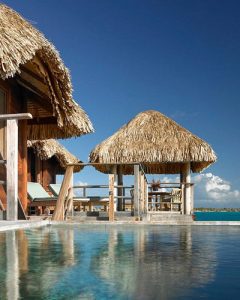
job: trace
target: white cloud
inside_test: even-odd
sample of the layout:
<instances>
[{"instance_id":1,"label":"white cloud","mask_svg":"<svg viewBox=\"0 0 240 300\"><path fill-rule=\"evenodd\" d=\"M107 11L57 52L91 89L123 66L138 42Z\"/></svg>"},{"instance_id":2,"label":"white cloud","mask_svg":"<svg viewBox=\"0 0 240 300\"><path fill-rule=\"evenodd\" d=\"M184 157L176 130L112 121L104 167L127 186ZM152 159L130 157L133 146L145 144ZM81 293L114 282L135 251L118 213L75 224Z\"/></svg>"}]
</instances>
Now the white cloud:
<instances>
[{"instance_id":1,"label":"white cloud","mask_svg":"<svg viewBox=\"0 0 240 300\"><path fill-rule=\"evenodd\" d=\"M196 185L195 186L195 207L199 206L216 207L240 207L240 191L232 188L231 183L220 177L211 173L204 173L193 176L193 182L195 181Z\"/></svg>"},{"instance_id":2,"label":"white cloud","mask_svg":"<svg viewBox=\"0 0 240 300\"><path fill-rule=\"evenodd\" d=\"M176 119L180 119L185 118L187 114L185 113L187 112L182 111L178 111L180 110L176 111L170 115L171 118Z\"/></svg>"},{"instance_id":3,"label":"white cloud","mask_svg":"<svg viewBox=\"0 0 240 300\"><path fill-rule=\"evenodd\" d=\"M211 173L204 173L200 174L192 175L192 182L195 183L194 190L194 197L195 201L194 206L197 207L240 207L240 190L236 189L232 187L231 183L220 177ZM161 180L161 182L179 182L179 177L165 176Z\"/></svg>"}]
</instances>

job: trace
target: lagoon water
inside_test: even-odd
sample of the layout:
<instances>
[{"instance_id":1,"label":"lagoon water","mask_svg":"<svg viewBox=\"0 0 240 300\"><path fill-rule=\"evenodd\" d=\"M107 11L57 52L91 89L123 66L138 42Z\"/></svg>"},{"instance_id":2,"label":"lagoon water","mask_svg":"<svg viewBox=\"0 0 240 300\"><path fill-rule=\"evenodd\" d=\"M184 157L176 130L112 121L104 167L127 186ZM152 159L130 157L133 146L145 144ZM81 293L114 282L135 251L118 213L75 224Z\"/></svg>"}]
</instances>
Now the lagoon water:
<instances>
[{"instance_id":1,"label":"lagoon water","mask_svg":"<svg viewBox=\"0 0 240 300\"><path fill-rule=\"evenodd\" d=\"M239 281L240 275L240 226L133 226L127 225L121 226L72 226L53 226L23 231L24 230L0 232L0 299L135 299L231 299L238 298L240 291Z\"/></svg>"}]
</instances>

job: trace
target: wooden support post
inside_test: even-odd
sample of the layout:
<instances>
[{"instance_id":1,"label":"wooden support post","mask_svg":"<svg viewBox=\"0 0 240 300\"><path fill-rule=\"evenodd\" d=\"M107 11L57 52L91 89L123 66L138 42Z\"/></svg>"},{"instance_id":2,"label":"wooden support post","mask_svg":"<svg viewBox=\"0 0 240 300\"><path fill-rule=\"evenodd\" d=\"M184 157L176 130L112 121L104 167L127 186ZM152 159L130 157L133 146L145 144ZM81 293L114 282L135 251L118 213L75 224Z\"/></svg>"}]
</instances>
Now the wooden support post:
<instances>
[{"instance_id":1,"label":"wooden support post","mask_svg":"<svg viewBox=\"0 0 240 300\"><path fill-rule=\"evenodd\" d=\"M139 170L139 165L134 165L134 216L137 216L139 219L139 175L140 177Z\"/></svg>"},{"instance_id":2,"label":"wooden support post","mask_svg":"<svg viewBox=\"0 0 240 300\"><path fill-rule=\"evenodd\" d=\"M73 189L73 172L70 180L70 184L69 199L69 203L67 209L68 214L70 211L72 216L73 216L73 200L74 196Z\"/></svg>"},{"instance_id":3,"label":"wooden support post","mask_svg":"<svg viewBox=\"0 0 240 300\"><path fill-rule=\"evenodd\" d=\"M119 165L117 167L117 185L119 186L123 186L123 180L122 167L123 166ZM123 198L118 198L117 209L119 211L123 211ZM122 187L121 187L117 189L117 194L118 196L122 196L124 195L124 191Z\"/></svg>"},{"instance_id":4,"label":"wooden support post","mask_svg":"<svg viewBox=\"0 0 240 300\"><path fill-rule=\"evenodd\" d=\"M0 115L0 120L6 120L7 122L7 179L7 220L14 221L18 219L18 120L32 119L32 115L27 113L23 113L19 114L8 114Z\"/></svg>"},{"instance_id":5,"label":"wooden support post","mask_svg":"<svg viewBox=\"0 0 240 300\"><path fill-rule=\"evenodd\" d=\"M115 178L114 174L109 174L109 213L108 211L109 215L109 221L113 222L114 220L114 176Z\"/></svg>"},{"instance_id":6,"label":"wooden support post","mask_svg":"<svg viewBox=\"0 0 240 300\"><path fill-rule=\"evenodd\" d=\"M142 171L140 171L140 179L139 177L140 185L140 215L142 215L144 211L144 175Z\"/></svg>"},{"instance_id":7,"label":"wooden support post","mask_svg":"<svg viewBox=\"0 0 240 300\"><path fill-rule=\"evenodd\" d=\"M12 119L14 120L7 120L7 220L14 221L18 219L18 209L17 211L18 205L18 120Z\"/></svg>"},{"instance_id":8,"label":"wooden support post","mask_svg":"<svg viewBox=\"0 0 240 300\"><path fill-rule=\"evenodd\" d=\"M68 166L66 170L62 184L60 190L58 198L55 209L53 214L53 218L51 218L55 221L60 221L64 220L64 210L66 197L68 193L68 191L71 181L74 166Z\"/></svg>"},{"instance_id":9,"label":"wooden support post","mask_svg":"<svg viewBox=\"0 0 240 300\"><path fill-rule=\"evenodd\" d=\"M182 182L183 182L181 178L181 196L182 196L181 199L181 214L184 214L185 212L185 186Z\"/></svg>"},{"instance_id":10,"label":"wooden support post","mask_svg":"<svg viewBox=\"0 0 240 300\"><path fill-rule=\"evenodd\" d=\"M148 213L148 184L146 178L145 179L144 183L145 185L145 213Z\"/></svg>"},{"instance_id":11,"label":"wooden support post","mask_svg":"<svg viewBox=\"0 0 240 300\"><path fill-rule=\"evenodd\" d=\"M114 197L114 212L118 211L117 210L117 188L114 188L114 195L113 193ZM117 186L117 167L116 165L111 169L113 169L114 179L114 186Z\"/></svg>"},{"instance_id":12,"label":"wooden support post","mask_svg":"<svg viewBox=\"0 0 240 300\"><path fill-rule=\"evenodd\" d=\"M191 190L191 213L193 213L194 209L194 185L193 184L190 186Z\"/></svg>"},{"instance_id":13,"label":"wooden support post","mask_svg":"<svg viewBox=\"0 0 240 300\"><path fill-rule=\"evenodd\" d=\"M192 203L191 194L191 188L190 184L191 180L191 176L190 171L191 171L190 166L190 162L189 162L185 164L184 164L182 172L182 180L183 180L185 184L184 195L184 214L189 215L192 213L191 210Z\"/></svg>"}]
</instances>

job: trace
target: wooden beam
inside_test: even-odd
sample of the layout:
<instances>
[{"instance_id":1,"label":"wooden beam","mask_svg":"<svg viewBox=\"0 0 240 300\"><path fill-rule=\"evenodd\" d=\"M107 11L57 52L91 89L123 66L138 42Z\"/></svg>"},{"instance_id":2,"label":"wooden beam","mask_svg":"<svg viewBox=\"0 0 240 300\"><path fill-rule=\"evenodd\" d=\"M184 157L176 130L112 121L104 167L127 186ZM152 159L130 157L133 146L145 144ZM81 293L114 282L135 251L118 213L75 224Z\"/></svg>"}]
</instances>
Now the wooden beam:
<instances>
[{"instance_id":1,"label":"wooden beam","mask_svg":"<svg viewBox=\"0 0 240 300\"><path fill-rule=\"evenodd\" d=\"M46 85L46 84L43 78L39 76L39 75L35 73L31 70L26 67L27 66L22 65L21 68L22 71L25 72L34 78L39 81L43 84Z\"/></svg>"},{"instance_id":2,"label":"wooden beam","mask_svg":"<svg viewBox=\"0 0 240 300\"><path fill-rule=\"evenodd\" d=\"M1 114L0 116L0 120L19 120L32 119L32 115L29 113L21 113L17 114Z\"/></svg>"},{"instance_id":3,"label":"wooden beam","mask_svg":"<svg viewBox=\"0 0 240 300\"><path fill-rule=\"evenodd\" d=\"M28 81L20 77L19 78L18 76L17 81L20 85L41 97L45 99L49 96Z\"/></svg>"},{"instance_id":4,"label":"wooden beam","mask_svg":"<svg viewBox=\"0 0 240 300\"><path fill-rule=\"evenodd\" d=\"M47 124L57 124L57 118L52 116L53 117L35 117L31 120L28 121L28 125L32 125Z\"/></svg>"},{"instance_id":5,"label":"wooden beam","mask_svg":"<svg viewBox=\"0 0 240 300\"><path fill-rule=\"evenodd\" d=\"M53 214L53 218L51 218L55 221L60 221L64 220L64 205L66 197L68 193L68 190L70 186L72 175L74 167L72 166L68 166L70 167L67 167L64 177L60 190L58 198L56 205L56 207Z\"/></svg>"},{"instance_id":6,"label":"wooden beam","mask_svg":"<svg viewBox=\"0 0 240 300\"><path fill-rule=\"evenodd\" d=\"M114 174L109 174L109 221L113 222L114 220L114 176L115 178Z\"/></svg>"}]
</instances>

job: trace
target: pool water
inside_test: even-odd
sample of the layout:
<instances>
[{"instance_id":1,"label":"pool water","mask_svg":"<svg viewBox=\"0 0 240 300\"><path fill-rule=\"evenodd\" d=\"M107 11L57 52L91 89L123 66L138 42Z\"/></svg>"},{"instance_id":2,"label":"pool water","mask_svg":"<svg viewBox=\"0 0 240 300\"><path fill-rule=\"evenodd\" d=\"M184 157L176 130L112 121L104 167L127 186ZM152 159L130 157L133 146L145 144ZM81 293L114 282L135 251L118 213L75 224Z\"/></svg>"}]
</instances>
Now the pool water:
<instances>
[{"instance_id":1,"label":"pool water","mask_svg":"<svg viewBox=\"0 0 240 300\"><path fill-rule=\"evenodd\" d=\"M238 298L240 291L239 279L240 275L240 227L236 226L134 226L127 225L109 226L102 225L98 226L71 225L43 227L38 229L0 232L0 299L135 299L229 299Z\"/></svg>"}]
</instances>

